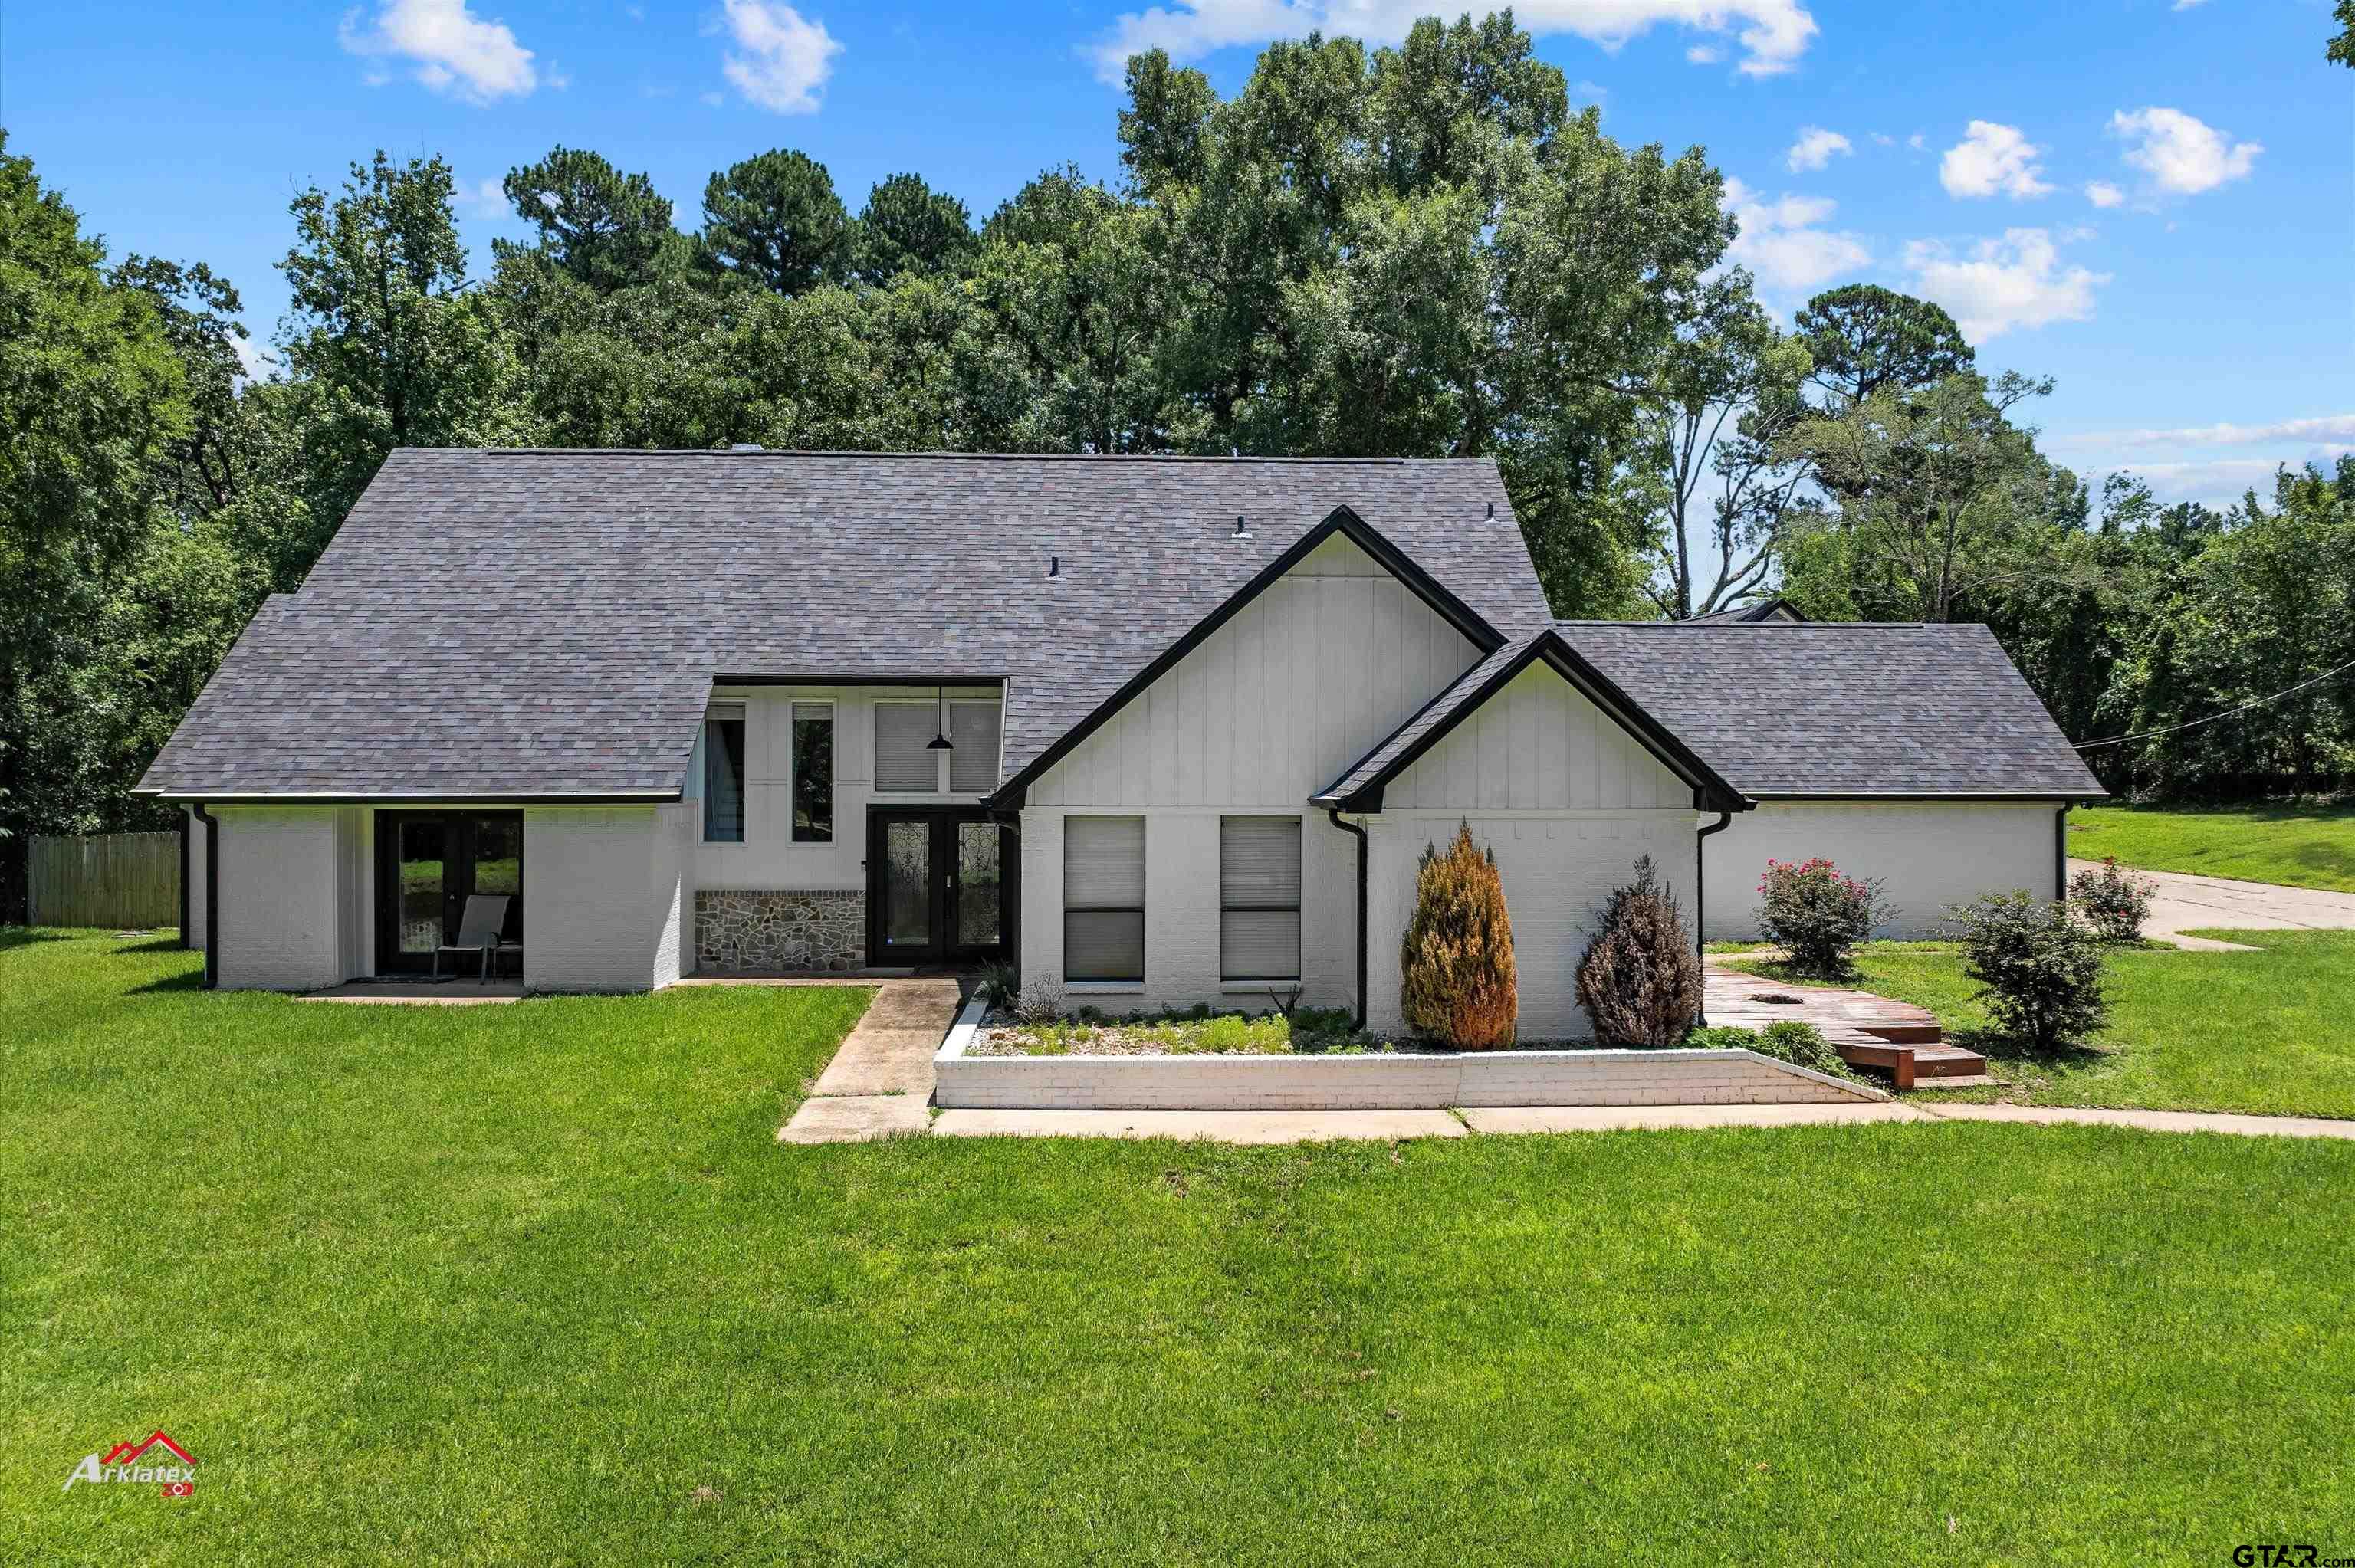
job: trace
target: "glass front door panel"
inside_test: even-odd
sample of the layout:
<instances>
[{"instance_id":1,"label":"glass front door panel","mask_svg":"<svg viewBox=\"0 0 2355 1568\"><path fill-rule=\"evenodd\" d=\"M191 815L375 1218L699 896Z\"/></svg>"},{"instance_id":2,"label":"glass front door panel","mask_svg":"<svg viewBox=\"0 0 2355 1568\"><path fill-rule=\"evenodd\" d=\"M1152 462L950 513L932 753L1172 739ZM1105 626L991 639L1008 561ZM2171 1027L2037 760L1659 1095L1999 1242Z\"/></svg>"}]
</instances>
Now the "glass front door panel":
<instances>
[{"instance_id":1,"label":"glass front door panel","mask_svg":"<svg viewBox=\"0 0 2355 1568\"><path fill-rule=\"evenodd\" d=\"M932 945L931 822L902 820L885 823L884 938L887 945L903 948L928 948Z\"/></svg>"},{"instance_id":2,"label":"glass front door panel","mask_svg":"<svg viewBox=\"0 0 2355 1568\"><path fill-rule=\"evenodd\" d=\"M442 941L446 887L448 833L442 820L410 820L400 824L397 860L399 881L398 924L400 952L429 955Z\"/></svg>"},{"instance_id":3,"label":"glass front door panel","mask_svg":"<svg viewBox=\"0 0 2355 1568\"><path fill-rule=\"evenodd\" d=\"M1001 940L1002 885L1000 861L1001 828L992 821L961 821L956 824L956 942L963 946L994 946Z\"/></svg>"}]
</instances>

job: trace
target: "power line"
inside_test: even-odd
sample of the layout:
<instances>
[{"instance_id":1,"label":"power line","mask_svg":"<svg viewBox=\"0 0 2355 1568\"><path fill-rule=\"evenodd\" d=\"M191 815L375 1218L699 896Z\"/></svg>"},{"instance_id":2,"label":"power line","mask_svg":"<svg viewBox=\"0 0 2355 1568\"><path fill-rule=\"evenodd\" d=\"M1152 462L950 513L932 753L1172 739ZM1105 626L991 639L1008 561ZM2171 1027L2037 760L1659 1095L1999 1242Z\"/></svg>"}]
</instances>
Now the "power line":
<instances>
[{"instance_id":1,"label":"power line","mask_svg":"<svg viewBox=\"0 0 2355 1568\"><path fill-rule=\"evenodd\" d=\"M2081 752L2135 740L2151 738L2197 727L2233 716L2323 683L2355 668L2355 660L2285 690L2244 703L2235 707L2204 718L2147 731L2133 733L2073 746L2073 749Z\"/></svg>"}]
</instances>

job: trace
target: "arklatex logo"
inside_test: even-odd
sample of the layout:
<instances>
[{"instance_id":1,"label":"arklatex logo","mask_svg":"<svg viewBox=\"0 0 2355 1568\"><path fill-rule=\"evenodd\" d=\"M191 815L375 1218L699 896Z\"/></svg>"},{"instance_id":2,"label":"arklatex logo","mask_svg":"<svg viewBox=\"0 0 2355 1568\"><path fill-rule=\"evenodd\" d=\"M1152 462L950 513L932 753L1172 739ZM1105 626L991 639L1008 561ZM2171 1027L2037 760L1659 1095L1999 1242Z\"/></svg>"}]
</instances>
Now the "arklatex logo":
<instances>
[{"instance_id":1,"label":"arklatex logo","mask_svg":"<svg viewBox=\"0 0 2355 1568\"><path fill-rule=\"evenodd\" d=\"M74 1468L64 1485L67 1491L78 1481L95 1484L130 1482L159 1485L163 1496L186 1497L192 1494L196 1460L160 1428L144 1440L118 1442L102 1456L95 1453L86 1456ZM140 1464L136 1462L158 1447L168 1452L179 1464Z\"/></svg>"}]
</instances>

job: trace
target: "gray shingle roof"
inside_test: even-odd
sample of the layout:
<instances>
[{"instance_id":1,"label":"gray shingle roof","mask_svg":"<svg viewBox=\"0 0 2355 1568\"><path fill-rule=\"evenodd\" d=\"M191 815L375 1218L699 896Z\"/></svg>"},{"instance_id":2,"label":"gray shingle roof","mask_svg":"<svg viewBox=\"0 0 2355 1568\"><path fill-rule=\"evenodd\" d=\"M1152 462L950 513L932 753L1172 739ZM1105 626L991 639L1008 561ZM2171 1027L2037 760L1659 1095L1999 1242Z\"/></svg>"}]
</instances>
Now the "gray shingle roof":
<instances>
[{"instance_id":1,"label":"gray shingle roof","mask_svg":"<svg viewBox=\"0 0 2355 1568\"><path fill-rule=\"evenodd\" d=\"M1749 796L2008 795L2048 799L2106 794L1985 626L1829 623L1558 622L1563 634L1593 665Z\"/></svg>"},{"instance_id":2,"label":"gray shingle roof","mask_svg":"<svg viewBox=\"0 0 2355 1568\"><path fill-rule=\"evenodd\" d=\"M237 645L141 783L144 791L178 795L675 794L712 679L721 677L1005 679L1005 771L1013 775L1317 524L1345 504L1508 638L1544 627L1549 612L1495 465L1488 460L1242 460L1028 456L401 450L390 456L297 595L274 598ZM1049 555L1060 556L1062 581L1044 580Z\"/></svg>"}]
</instances>

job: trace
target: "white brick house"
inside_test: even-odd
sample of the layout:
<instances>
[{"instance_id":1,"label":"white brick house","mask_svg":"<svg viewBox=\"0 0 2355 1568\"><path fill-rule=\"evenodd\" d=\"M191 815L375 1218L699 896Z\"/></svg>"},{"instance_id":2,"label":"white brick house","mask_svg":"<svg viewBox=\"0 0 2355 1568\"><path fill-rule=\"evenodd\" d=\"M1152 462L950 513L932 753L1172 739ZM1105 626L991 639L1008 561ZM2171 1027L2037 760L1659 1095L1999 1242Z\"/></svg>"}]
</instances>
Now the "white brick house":
<instances>
[{"instance_id":1,"label":"white brick house","mask_svg":"<svg viewBox=\"0 0 2355 1568\"><path fill-rule=\"evenodd\" d=\"M1744 930L1764 860L1820 853L1887 881L1909 932L1985 885L2055 890L2058 811L2101 791L1983 628L1807 626L1785 616L1680 625L1553 621L1494 464L1485 460L1206 460L910 455L400 450L389 459L300 592L265 606L141 784L191 818L189 930L218 986L304 989L417 969L452 938L469 895L505 896L506 948L535 991L647 990L693 971L1018 963L1025 979L1111 1010L1263 1005L1273 990L1398 1026L1397 949L1421 850L1464 821L1497 854L1517 938L1524 1035L1583 1035L1570 980L1593 908L1647 853L1711 935Z\"/></svg>"}]
</instances>

